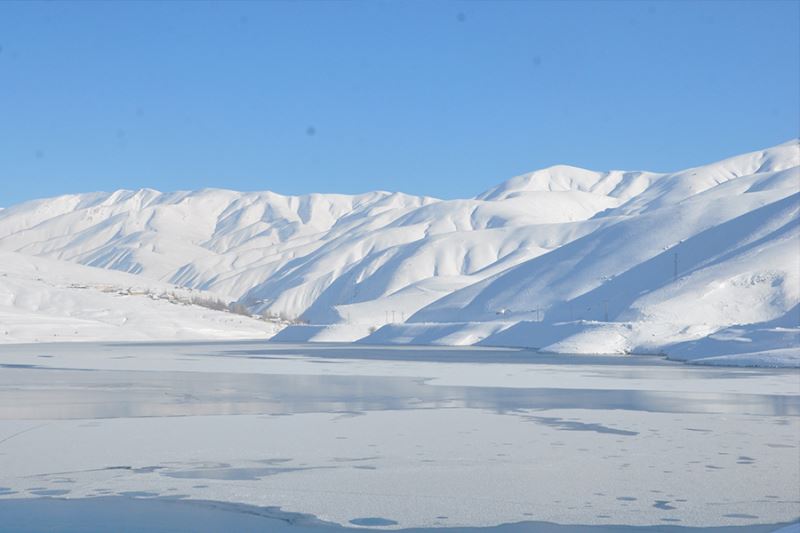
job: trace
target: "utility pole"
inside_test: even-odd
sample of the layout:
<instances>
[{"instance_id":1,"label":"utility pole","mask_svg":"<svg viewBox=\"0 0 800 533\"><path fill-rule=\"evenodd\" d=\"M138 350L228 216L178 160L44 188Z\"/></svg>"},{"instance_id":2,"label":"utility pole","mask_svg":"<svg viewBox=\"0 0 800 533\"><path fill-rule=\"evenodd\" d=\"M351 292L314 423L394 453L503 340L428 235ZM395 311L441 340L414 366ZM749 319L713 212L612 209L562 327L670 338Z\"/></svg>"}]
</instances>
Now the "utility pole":
<instances>
[{"instance_id":1,"label":"utility pole","mask_svg":"<svg viewBox=\"0 0 800 533\"><path fill-rule=\"evenodd\" d=\"M674 254L674 264L673 275L674 281L677 281L678 277L678 254L676 251Z\"/></svg>"},{"instance_id":2,"label":"utility pole","mask_svg":"<svg viewBox=\"0 0 800 533\"><path fill-rule=\"evenodd\" d=\"M396 322L395 317L395 310L392 310L392 323L394 324Z\"/></svg>"}]
</instances>

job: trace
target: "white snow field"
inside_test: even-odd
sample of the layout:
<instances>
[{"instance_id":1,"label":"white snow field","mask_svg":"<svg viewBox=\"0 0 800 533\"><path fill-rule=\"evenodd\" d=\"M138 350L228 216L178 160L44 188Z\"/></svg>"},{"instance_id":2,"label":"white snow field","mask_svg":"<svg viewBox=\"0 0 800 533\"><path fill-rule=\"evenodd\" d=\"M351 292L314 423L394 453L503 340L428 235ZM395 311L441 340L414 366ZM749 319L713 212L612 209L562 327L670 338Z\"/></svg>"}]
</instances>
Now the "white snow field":
<instances>
[{"instance_id":1,"label":"white snow field","mask_svg":"<svg viewBox=\"0 0 800 533\"><path fill-rule=\"evenodd\" d=\"M279 329L280 325L186 303L194 299L215 301L216 295L184 289L138 276L10 252L0 252L0 339L4 342L84 341L109 339L128 340L224 338L252 338L269 336Z\"/></svg>"},{"instance_id":2,"label":"white snow field","mask_svg":"<svg viewBox=\"0 0 800 533\"><path fill-rule=\"evenodd\" d=\"M788 526L800 516L800 375L797 370L691 366L647 356L545 355L525 350L472 347L384 347L336 344L283 344L260 341L8 344L0 347L0 531L267 531L301 533L353 530L365 526L394 529L515 532L684 532L696 530L766 532Z\"/></svg>"},{"instance_id":3,"label":"white snow field","mask_svg":"<svg viewBox=\"0 0 800 533\"><path fill-rule=\"evenodd\" d=\"M236 300L256 313L305 319L310 326L289 326L275 340L518 346L563 353L659 353L707 364L800 366L800 141L794 140L774 147L676 173L593 171L561 165L516 177L472 199L446 201L383 191L359 195L314 194L298 197L219 190L167 193L149 190L78 194L28 202L0 210L0 251L133 273L138 279L210 291L226 301ZM52 316L7 304L3 321L22 321L11 341L35 341L56 321ZM118 332L141 328L99 328L89 337L113 339ZM215 329L186 318L185 327L214 337ZM219 335L244 337L249 328L243 321L236 331ZM0 272L8 271L8 256L0 257ZM151 337L172 338L167 328ZM16 299L13 286L5 301Z\"/></svg>"}]
</instances>

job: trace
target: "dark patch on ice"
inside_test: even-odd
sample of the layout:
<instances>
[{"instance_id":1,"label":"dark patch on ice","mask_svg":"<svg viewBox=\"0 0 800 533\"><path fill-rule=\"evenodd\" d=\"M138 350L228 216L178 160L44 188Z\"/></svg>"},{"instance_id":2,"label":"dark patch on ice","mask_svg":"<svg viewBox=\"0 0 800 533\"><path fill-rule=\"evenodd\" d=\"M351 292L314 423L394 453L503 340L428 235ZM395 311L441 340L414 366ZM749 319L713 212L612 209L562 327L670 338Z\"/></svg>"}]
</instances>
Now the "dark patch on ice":
<instances>
[{"instance_id":1,"label":"dark patch on ice","mask_svg":"<svg viewBox=\"0 0 800 533\"><path fill-rule=\"evenodd\" d=\"M709 429L697 428L684 428L684 430L696 432L710 433L713 431Z\"/></svg>"},{"instance_id":2,"label":"dark patch on ice","mask_svg":"<svg viewBox=\"0 0 800 533\"><path fill-rule=\"evenodd\" d=\"M767 443L766 446L773 448L794 448L797 446L791 445L782 444L774 443Z\"/></svg>"},{"instance_id":3,"label":"dark patch on ice","mask_svg":"<svg viewBox=\"0 0 800 533\"><path fill-rule=\"evenodd\" d=\"M223 468L228 468L232 466L230 463L209 461L192 461L188 462L164 463L171 466L168 467L175 469L178 468L198 468L202 469Z\"/></svg>"},{"instance_id":4,"label":"dark patch on ice","mask_svg":"<svg viewBox=\"0 0 800 533\"><path fill-rule=\"evenodd\" d=\"M43 368L39 365L27 364L16 364L7 363L3 364L0 364L0 368L11 369L32 369Z\"/></svg>"},{"instance_id":5,"label":"dark patch on ice","mask_svg":"<svg viewBox=\"0 0 800 533\"><path fill-rule=\"evenodd\" d=\"M152 492L146 491L123 491L118 493L119 495L128 497L139 498L146 498L155 497L159 496L159 493Z\"/></svg>"},{"instance_id":6,"label":"dark patch on ice","mask_svg":"<svg viewBox=\"0 0 800 533\"><path fill-rule=\"evenodd\" d=\"M672 510L676 509L676 507L668 504L671 502L668 500L656 500L653 506L655 508L656 508L664 510Z\"/></svg>"},{"instance_id":7,"label":"dark patch on ice","mask_svg":"<svg viewBox=\"0 0 800 533\"><path fill-rule=\"evenodd\" d=\"M620 501L636 501L637 499L636 497L626 496L622 496L615 498Z\"/></svg>"},{"instance_id":8,"label":"dark patch on ice","mask_svg":"<svg viewBox=\"0 0 800 533\"><path fill-rule=\"evenodd\" d=\"M40 489L36 490L30 490L29 492L38 496L58 496L68 494L71 490L61 489Z\"/></svg>"},{"instance_id":9,"label":"dark patch on ice","mask_svg":"<svg viewBox=\"0 0 800 533\"><path fill-rule=\"evenodd\" d=\"M261 507L202 500L182 500L155 498L128 498L117 496L73 499L46 498L0 499L0 514L3 518L1 529L11 531L29 533L45 531L59 531L63 533L107 533L109 524L123 524L125 530L155 533L218 533L222 531L281 531L295 528L299 531L314 531L318 533L357 533L365 530L325 522L312 516L283 511L276 507ZM787 522L766 524L696 528L667 525L641 526L606 525L560 525L547 522L526 521L492 527L456 528L441 530L462 533L510 533L514 531L539 531L550 533L683 533L706 530L716 533L767 533L788 525ZM415 528L407 533L435 533L440 528ZM611 515L597 514L597 518L612 519ZM363 525L352 522L354 526Z\"/></svg>"},{"instance_id":10,"label":"dark patch on ice","mask_svg":"<svg viewBox=\"0 0 800 533\"><path fill-rule=\"evenodd\" d=\"M617 429L608 427L598 423L587 423L563 419L556 417L525 416L524 418L544 425L562 430L573 431L589 431L606 434L610 434L626 436L634 436L640 434L637 432ZM558 444L563 446L563 443Z\"/></svg>"},{"instance_id":11,"label":"dark patch on ice","mask_svg":"<svg viewBox=\"0 0 800 533\"><path fill-rule=\"evenodd\" d=\"M182 479L205 479L226 480L249 481L255 481L265 477L286 473L304 470L310 470L316 468L287 467L283 468L277 467L257 467L251 468L240 467L236 468L201 468L189 470L182 470L166 472L160 472L163 476Z\"/></svg>"},{"instance_id":12,"label":"dark patch on ice","mask_svg":"<svg viewBox=\"0 0 800 533\"><path fill-rule=\"evenodd\" d=\"M166 468L162 466L147 466L145 467L131 468L131 469L134 473L141 474L152 473L159 470Z\"/></svg>"},{"instance_id":13,"label":"dark patch on ice","mask_svg":"<svg viewBox=\"0 0 800 533\"><path fill-rule=\"evenodd\" d=\"M377 467L369 465L355 465L352 467L356 469L369 470L377 470Z\"/></svg>"},{"instance_id":14,"label":"dark patch on ice","mask_svg":"<svg viewBox=\"0 0 800 533\"><path fill-rule=\"evenodd\" d=\"M681 519L673 518L661 518L660 520L664 522L681 522Z\"/></svg>"},{"instance_id":15,"label":"dark patch on ice","mask_svg":"<svg viewBox=\"0 0 800 533\"><path fill-rule=\"evenodd\" d=\"M343 411L343 412L331 420L336 421L344 419L354 418L367 415L362 411Z\"/></svg>"},{"instance_id":16,"label":"dark patch on ice","mask_svg":"<svg viewBox=\"0 0 800 533\"><path fill-rule=\"evenodd\" d=\"M380 458L380 456L369 456L365 457L356 457L352 458L344 457L336 457L332 458L332 461L337 462L357 462L375 460Z\"/></svg>"},{"instance_id":17,"label":"dark patch on ice","mask_svg":"<svg viewBox=\"0 0 800 533\"><path fill-rule=\"evenodd\" d=\"M722 515L725 517L730 518L755 519L759 518L758 516L744 513L731 513L729 514Z\"/></svg>"},{"instance_id":18,"label":"dark patch on ice","mask_svg":"<svg viewBox=\"0 0 800 533\"><path fill-rule=\"evenodd\" d=\"M349 521L352 525L367 526L387 526L399 524L396 521L388 519L377 517L365 517L363 518L356 518Z\"/></svg>"},{"instance_id":19,"label":"dark patch on ice","mask_svg":"<svg viewBox=\"0 0 800 533\"><path fill-rule=\"evenodd\" d=\"M273 465L276 464L281 464L293 461L295 459L291 458L272 458L268 459L263 459L256 462ZM228 466L230 465L226 465L224 466Z\"/></svg>"}]
</instances>

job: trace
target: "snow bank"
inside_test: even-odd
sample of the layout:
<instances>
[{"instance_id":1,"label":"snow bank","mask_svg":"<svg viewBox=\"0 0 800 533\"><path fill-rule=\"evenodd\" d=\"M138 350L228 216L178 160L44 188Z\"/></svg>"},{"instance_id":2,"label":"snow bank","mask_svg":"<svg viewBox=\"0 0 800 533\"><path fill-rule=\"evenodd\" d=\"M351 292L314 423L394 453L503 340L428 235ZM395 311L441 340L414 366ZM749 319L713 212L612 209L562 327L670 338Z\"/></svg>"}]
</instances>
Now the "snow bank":
<instances>
[{"instance_id":1,"label":"snow bank","mask_svg":"<svg viewBox=\"0 0 800 533\"><path fill-rule=\"evenodd\" d=\"M291 325L278 332L271 340L281 342L353 342L364 337L370 333L370 329L368 326L356 324L329 324L327 325Z\"/></svg>"},{"instance_id":2,"label":"snow bank","mask_svg":"<svg viewBox=\"0 0 800 533\"><path fill-rule=\"evenodd\" d=\"M718 364L742 366L800 367L800 306L796 306L785 314L771 321L752 324L739 325L721 330L701 339L676 344L667 348L671 359L686 360L701 364Z\"/></svg>"},{"instance_id":3,"label":"snow bank","mask_svg":"<svg viewBox=\"0 0 800 533\"><path fill-rule=\"evenodd\" d=\"M369 344L405 344L428 345L466 345L479 344L494 333L512 325L513 323L493 322L477 323L452 323L392 324L384 326L360 341Z\"/></svg>"}]
</instances>

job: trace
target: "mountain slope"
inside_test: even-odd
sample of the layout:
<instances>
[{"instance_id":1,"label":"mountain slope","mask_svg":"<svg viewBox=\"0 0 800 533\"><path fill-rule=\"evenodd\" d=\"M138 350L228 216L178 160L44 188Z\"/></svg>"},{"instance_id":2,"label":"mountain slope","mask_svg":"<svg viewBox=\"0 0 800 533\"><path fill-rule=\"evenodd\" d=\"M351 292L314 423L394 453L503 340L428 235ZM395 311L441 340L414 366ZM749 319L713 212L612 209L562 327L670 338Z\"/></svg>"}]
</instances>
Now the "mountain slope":
<instances>
[{"instance_id":1,"label":"mountain slope","mask_svg":"<svg viewBox=\"0 0 800 533\"><path fill-rule=\"evenodd\" d=\"M114 272L10 252L0 252L0 343L58 341L125 340L269 338L279 329L279 325L188 303L215 301L216 295L187 290L124 273Z\"/></svg>"},{"instance_id":2,"label":"mountain slope","mask_svg":"<svg viewBox=\"0 0 800 533\"><path fill-rule=\"evenodd\" d=\"M598 172L561 165L513 178L474 198L446 201L397 193L289 196L219 190L167 193L149 190L71 195L25 203L0 211L0 250L128 272L158 282L212 291L225 300L237 300L254 311L310 320L318 338L358 338L371 328L381 328L367 339L375 342L508 343L564 351L661 351L676 343L692 342L736 325L767 323L798 305L798 194L800 190L800 145L795 141L676 173L612 171ZM302 327L281 335L302 339Z\"/></svg>"},{"instance_id":3,"label":"mountain slope","mask_svg":"<svg viewBox=\"0 0 800 533\"><path fill-rule=\"evenodd\" d=\"M674 343L705 337L729 326L756 323L790 315L800 300L800 180L798 143L788 143L767 151L740 157L704 168L663 177L626 204L603 214L617 221L550 253L528 261L443 298L410 317L412 323L446 322L463 323L459 335L474 342L475 323L502 320L509 325L508 331L491 333L484 343L536 346L557 351L662 351ZM414 339L406 331L380 332L372 340L390 341L393 335ZM700 176L702 183L695 184L685 176ZM565 327L577 321L587 321L582 327ZM678 192L657 183L670 183ZM650 195L651 204L641 202ZM659 193L649 193L656 186Z\"/></svg>"},{"instance_id":4,"label":"mountain slope","mask_svg":"<svg viewBox=\"0 0 800 533\"><path fill-rule=\"evenodd\" d=\"M269 193L241 193L217 190L166 194L148 190L68 196L20 204L0 213L0 249L139 274L157 280L220 293L231 299L238 299L255 310L303 317L314 322L333 322L349 316L355 321L373 321L373 305L357 305L408 291L431 294L430 298L393 298L386 309L409 314L436 298L559 245L602 224L602 220L580 227L569 222L585 220L616 203L606 197L566 193L553 197L499 201L465 200L446 201L379 192L356 196L330 195L287 197Z\"/></svg>"}]
</instances>

